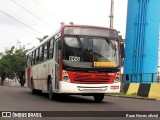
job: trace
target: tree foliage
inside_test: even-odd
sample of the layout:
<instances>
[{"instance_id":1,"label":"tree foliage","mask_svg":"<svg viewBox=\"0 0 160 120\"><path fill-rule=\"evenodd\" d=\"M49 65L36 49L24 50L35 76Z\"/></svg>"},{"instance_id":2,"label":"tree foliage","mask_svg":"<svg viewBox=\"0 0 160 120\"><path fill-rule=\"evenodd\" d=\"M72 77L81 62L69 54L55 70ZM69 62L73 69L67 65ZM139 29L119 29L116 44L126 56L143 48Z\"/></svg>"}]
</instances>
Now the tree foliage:
<instances>
[{"instance_id":1,"label":"tree foliage","mask_svg":"<svg viewBox=\"0 0 160 120\"><path fill-rule=\"evenodd\" d=\"M20 49L16 49L13 45L10 50L7 50L3 53L1 53L0 66L0 75L2 82L1 84L3 84L3 80L4 81L6 77L12 79L16 77L20 78L19 79L19 83L20 81L21 86L23 86L25 82L25 76L24 78L25 72L26 59L26 55L27 49L26 51L24 46L19 48Z\"/></svg>"}]
</instances>

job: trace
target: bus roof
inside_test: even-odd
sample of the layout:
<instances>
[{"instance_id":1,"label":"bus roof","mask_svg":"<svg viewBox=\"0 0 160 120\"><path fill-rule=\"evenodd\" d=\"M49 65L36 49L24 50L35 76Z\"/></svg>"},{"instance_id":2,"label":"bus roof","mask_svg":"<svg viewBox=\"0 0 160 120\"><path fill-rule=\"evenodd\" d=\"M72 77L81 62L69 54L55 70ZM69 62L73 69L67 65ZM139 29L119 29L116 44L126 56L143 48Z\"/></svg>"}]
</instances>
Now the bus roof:
<instances>
[{"instance_id":1,"label":"bus roof","mask_svg":"<svg viewBox=\"0 0 160 120\"><path fill-rule=\"evenodd\" d=\"M100 26L86 25L76 25L72 24L74 25L63 25L55 32L49 36L41 42L39 43L41 44L39 44L27 53L27 56L29 54L38 48L45 43L46 43L46 41L50 40L50 39L54 37L52 36L54 36L60 32L62 29L63 31L65 27L84 27L88 28L86 27L91 28L99 28L111 30L117 31L114 29Z\"/></svg>"},{"instance_id":2,"label":"bus roof","mask_svg":"<svg viewBox=\"0 0 160 120\"><path fill-rule=\"evenodd\" d=\"M41 42L31 50L26 54L28 55L29 54L38 48L46 42L46 41L50 40L53 36L59 32L60 32L60 29L58 30L52 34L50 35Z\"/></svg>"}]
</instances>

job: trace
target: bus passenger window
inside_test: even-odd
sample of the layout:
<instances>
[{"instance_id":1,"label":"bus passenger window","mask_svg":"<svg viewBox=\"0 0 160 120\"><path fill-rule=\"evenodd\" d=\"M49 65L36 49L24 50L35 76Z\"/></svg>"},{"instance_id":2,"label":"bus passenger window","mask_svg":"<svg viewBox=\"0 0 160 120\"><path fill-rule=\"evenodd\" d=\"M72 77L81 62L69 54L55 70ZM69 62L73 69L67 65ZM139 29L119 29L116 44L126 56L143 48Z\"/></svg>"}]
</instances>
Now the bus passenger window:
<instances>
[{"instance_id":1,"label":"bus passenger window","mask_svg":"<svg viewBox=\"0 0 160 120\"><path fill-rule=\"evenodd\" d=\"M49 52L50 46L50 42L47 42L47 59L49 59Z\"/></svg>"},{"instance_id":2,"label":"bus passenger window","mask_svg":"<svg viewBox=\"0 0 160 120\"><path fill-rule=\"evenodd\" d=\"M35 60L37 64L39 61L39 47L36 51L36 55Z\"/></svg>"},{"instance_id":3,"label":"bus passenger window","mask_svg":"<svg viewBox=\"0 0 160 120\"><path fill-rule=\"evenodd\" d=\"M31 56L33 55L29 54L27 57L27 66L31 66L32 63L30 62L32 62L31 59L32 61Z\"/></svg>"},{"instance_id":4,"label":"bus passenger window","mask_svg":"<svg viewBox=\"0 0 160 120\"><path fill-rule=\"evenodd\" d=\"M54 46L53 38L50 42L49 53L49 59L53 58L53 49L54 51L53 47L54 49L53 45Z\"/></svg>"},{"instance_id":5,"label":"bus passenger window","mask_svg":"<svg viewBox=\"0 0 160 120\"><path fill-rule=\"evenodd\" d=\"M32 58L32 63L34 66L35 62L35 51L33 51L32 56L33 60Z\"/></svg>"},{"instance_id":6,"label":"bus passenger window","mask_svg":"<svg viewBox=\"0 0 160 120\"><path fill-rule=\"evenodd\" d=\"M43 60L43 46L40 47L39 56L40 62L44 61Z\"/></svg>"},{"instance_id":7,"label":"bus passenger window","mask_svg":"<svg viewBox=\"0 0 160 120\"><path fill-rule=\"evenodd\" d=\"M47 46L47 42L44 46L44 61L48 60L47 59L47 50L48 52Z\"/></svg>"}]
</instances>

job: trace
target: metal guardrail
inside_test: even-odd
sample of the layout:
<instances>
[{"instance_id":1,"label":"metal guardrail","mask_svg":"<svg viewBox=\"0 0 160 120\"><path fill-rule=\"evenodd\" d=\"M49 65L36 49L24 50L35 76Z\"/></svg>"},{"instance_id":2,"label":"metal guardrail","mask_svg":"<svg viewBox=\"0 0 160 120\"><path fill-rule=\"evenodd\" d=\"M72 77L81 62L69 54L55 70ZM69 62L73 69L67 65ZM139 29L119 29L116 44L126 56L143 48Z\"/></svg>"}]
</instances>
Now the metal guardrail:
<instances>
[{"instance_id":1,"label":"metal guardrail","mask_svg":"<svg viewBox=\"0 0 160 120\"><path fill-rule=\"evenodd\" d=\"M147 73L143 74L145 73L141 74L122 74L122 80L123 82L134 83L160 83L160 72L156 73Z\"/></svg>"}]
</instances>

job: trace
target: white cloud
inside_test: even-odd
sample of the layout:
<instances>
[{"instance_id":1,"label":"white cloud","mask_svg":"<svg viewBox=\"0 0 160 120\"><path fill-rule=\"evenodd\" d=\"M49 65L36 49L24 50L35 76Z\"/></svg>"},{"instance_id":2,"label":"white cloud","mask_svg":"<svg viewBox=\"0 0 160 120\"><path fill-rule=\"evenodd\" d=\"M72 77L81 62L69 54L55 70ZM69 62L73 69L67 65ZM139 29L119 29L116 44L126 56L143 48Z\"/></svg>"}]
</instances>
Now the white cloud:
<instances>
[{"instance_id":1,"label":"white cloud","mask_svg":"<svg viewBox=\"0 0 160 120\"><path fill-rule=\"evenodd\" d=\"M3 52L5 47L9 47L17 44L17 40L21 41L22 45L26 44L31 43L34 45L38 44L38 40L36 40L36 37L42 37L43 35L41 33L49 35L59 28L61 22L65 22L67 25L69 22L73 22L76 24L84 24L109 27L109 22L110 4L110 0L34 0L38 3L37 5L33 0L14 0L14 1L22 6L26 9L28 10L41 19L42 20L39 20L30 14L14 3L10 0L0 0L0 9L23 23L36 30L36 31L34 31L27 27L12 19L1 12L0 13L0 44L1 42L0 53L2 50ZM115 0L115 6L114 11L115 9L114 22L114 28L122 32L123 38L125 37L126 15L127 4L127 0ZM39 4L43 6L44 8L38 5ZM35 32L39 30L40 33ZM47 10L48 12L45 11Z\"/></svg>"}]
</instances>

